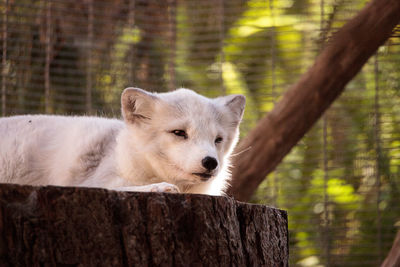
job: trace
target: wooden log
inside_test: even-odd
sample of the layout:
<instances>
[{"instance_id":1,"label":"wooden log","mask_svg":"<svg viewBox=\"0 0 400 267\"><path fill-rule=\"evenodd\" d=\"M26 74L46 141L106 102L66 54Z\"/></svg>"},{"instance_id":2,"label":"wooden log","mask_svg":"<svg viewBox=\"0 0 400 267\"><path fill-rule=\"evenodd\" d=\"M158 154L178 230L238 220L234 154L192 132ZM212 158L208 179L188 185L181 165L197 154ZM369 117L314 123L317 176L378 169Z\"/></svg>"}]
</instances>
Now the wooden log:
<instances>
[{"instance_id":1,"label":"wooden log","mask_svg":"<svg viewBox=\"0 0 400 267\"><path fill-rule=\"evenodd\" d=\"M6 184L0 184L0 261L3 266L230 266L288 266L288 241L287 212L261 205L247 204L235 201L231 198L201 195L149 193L108 191L104 189L61 187L37 187Z\"/></svg>"}]
</instances>

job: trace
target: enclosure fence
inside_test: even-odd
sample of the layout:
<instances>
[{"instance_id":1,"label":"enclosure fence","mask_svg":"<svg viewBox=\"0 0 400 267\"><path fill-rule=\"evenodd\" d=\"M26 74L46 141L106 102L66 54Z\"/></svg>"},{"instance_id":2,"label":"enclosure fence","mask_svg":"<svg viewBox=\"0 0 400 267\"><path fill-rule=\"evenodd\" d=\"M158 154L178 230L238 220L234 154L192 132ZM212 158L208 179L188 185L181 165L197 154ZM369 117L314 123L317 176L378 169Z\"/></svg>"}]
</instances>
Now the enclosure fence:
<instances>
[{"instance_id":1,"label":"enclosure fence","mask_svg":"<svg viewBox=\"0 0 400 267\"><path fill-rule=\"evenodd\" d=\"M133 86L160 93L185 86L209 97L238 92L247 96L247 105L241 130L242 137L271 109L289 87L307 70L333 33L366 4L365 0L201 0L147 0L1 0L1 115L6 116L30 113L99 115L120 118L120 94L125 87ZM259 187L252 201L289 210L290 260L292 266L378 266L385 257L400 225L400 28L396 28L392 36L347 87L344 93L275 170Z\"/></svg>"}]
</instances>

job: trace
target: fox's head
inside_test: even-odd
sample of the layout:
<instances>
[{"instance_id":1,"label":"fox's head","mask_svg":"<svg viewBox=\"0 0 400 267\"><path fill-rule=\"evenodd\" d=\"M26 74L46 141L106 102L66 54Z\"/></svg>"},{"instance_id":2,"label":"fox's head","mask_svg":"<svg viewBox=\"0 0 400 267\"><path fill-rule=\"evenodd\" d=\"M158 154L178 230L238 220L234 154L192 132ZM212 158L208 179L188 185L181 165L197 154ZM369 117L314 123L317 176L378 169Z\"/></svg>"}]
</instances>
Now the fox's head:
<instances>
[{"instance_id":1,"label":"fox's head","mask_svg":"<svg viewBox=\"0 0 400 267\"><path fill-rule=\"evenodd\" d=\"M239 124L242 118L245 104L245 97L241 95L232 95L220 97L213 99L207 98L187 89L181 89L167 93L151 93L135 88L126 88L121 96L122 106L122 112L131 139L135 147L136 152L142 156L155 176L166 182L176 184L182 191L191 186L212 181L222 172L226 175L228 158L238 140Z\"/></svg>"}]
</instances>

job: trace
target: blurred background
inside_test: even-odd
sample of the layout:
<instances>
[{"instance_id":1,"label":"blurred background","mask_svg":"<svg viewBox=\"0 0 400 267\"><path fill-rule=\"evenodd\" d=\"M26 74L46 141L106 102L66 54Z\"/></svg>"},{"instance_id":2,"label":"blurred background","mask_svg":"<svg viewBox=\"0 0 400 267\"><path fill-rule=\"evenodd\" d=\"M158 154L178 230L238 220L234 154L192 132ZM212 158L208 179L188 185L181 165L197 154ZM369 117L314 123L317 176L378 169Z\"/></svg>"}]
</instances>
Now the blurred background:
<instances>
[{"instance_id":1,"label":"blurred background","mask_svg":"<svg viewBox=\"0 0 400 267\"><path fill-rule=\"evenodd\" d=\"M0 6L1 105L1 116L30 113L70 114L85 114L120 117L120 94L125 87L132 86L159 92L186 87L210 97L239 92L247 96L247 105L241 131L243 138L262 116L272 109L283 93L309 68L329 37L367 3L363 0L200 0L100 0L1 0ZM364 67L342 95L284 160L274 172L266 177L251 201L288 210L289 215L290 247L290 265L295 266L378 266L385 257L400 225L400 29L399 26L392 37Z\"/></svg>"}]
</instances>

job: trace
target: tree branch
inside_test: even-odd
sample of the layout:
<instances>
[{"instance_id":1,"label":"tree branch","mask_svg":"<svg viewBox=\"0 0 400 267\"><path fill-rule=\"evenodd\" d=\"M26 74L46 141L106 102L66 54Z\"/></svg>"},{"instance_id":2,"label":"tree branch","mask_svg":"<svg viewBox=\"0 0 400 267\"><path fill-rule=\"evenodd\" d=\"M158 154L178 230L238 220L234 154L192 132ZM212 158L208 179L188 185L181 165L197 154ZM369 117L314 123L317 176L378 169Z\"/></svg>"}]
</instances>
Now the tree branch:
<instances>
[{"instance_id":1,"label":"tree branch","mask_svg":"<svg viewBox=\"0 0 400 267\"><path fill-rule=\"evenodd\" d=\"M384 261L381 266L382 267L391 267L400 266L400 230L399 230L394 241L391 249L389 253Z\"/></svg>"},{"instance_id":2,"label":"tree branch","mask_svg":"<svg viewBox=\"0 0 400 267\"><path fill-rule=\"evenodd\" d=\"M302 75L299 81L290 88L284 95L282 99L270 113L266 115L239 145L236 151L241 151L251 147L249 151L234 159L234 165L232 186L229 193L237 199L245 201L249 199L263 180L281 161L321 116L324 112L342 92L347 84L359 71L366 62L375 52L390 36L394 27L400 22L400 0L375 0L371 2L352 19L348 22L333 36L308 72Z\"/></svg>"}]
</instances>

